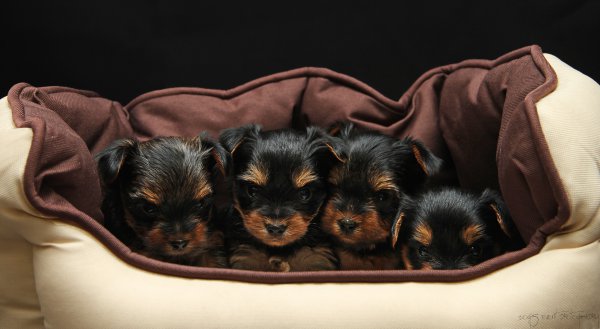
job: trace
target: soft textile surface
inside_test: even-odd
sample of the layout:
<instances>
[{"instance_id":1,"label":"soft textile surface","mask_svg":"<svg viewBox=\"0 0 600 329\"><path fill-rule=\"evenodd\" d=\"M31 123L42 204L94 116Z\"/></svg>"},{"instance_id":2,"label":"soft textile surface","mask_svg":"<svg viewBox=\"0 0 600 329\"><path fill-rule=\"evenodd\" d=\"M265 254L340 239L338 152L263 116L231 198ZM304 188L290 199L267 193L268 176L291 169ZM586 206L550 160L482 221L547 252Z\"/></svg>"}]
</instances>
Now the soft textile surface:
<instances>
[{"instance_id":1,"label":"soft textile surface","mask_svg":"<svg viewBox=\"0 0 600 329\"><path fill-rule=\"evenodd\" d=\"M22 236L19 232L27 231L30 221L40 214L31 207L24 195L22 180L28 153L31 143L32 133L31 129L16 129L12 120L12 114L8 106L7 97L0 99L0 143L2 152L0 152L0 204L0 328L37 328L41 326L43 320L36 290L33 269L33 245Z\"/></svg>"},{"instance_id":2,"label":"soft textile surface","mask_svg":"<svg viewBox=\"0 0 600 329\"><path fill-rule=\"evenodd\" d=\"M549 139L549 152L568 198L564 206L571 215L561 229L555 232L539 254L475 279L450 283L421 282L385 283L336 283L254 284L225 280L206 280L159 274L131 265L115 256L114 250L85 229L65 222L62 218L50 219L31 206L26 195L26 158L32 137L30 128L15 129L5 98L0 103L0 141L4 151L0 153L0 234L2 246L0 250L0 328L38 328L43 325L49 328L196 328L201 327L286 328L433 328L598 328L600 313L600 250L599 173L600 135L590 132L600 125L600 86L548 54L547 59L558 76L556 89L537 103L541 133ZM411 279L392 270L393 278ZM18 257L10 257L14 249ZM389 273L377 272L385 278ZM572 147L574 140L581 146Z\"/></svg>"},{"instance_id":3,"label":"soft textile surface","mask_svg":"<svg viewBox=\"0 0 600 329\"><path fill-rule=\"evenodd\" d=\"M198 88L174 88L143 94L124 107L94 93L61 87L38 88L24 84L13 86L8 97L16 126L33 129L33 141L24 174L25 194L32 205L44 214L76 223L90 232L128 263L156 272L199 278L231 279L259 282L397 281L413 280L455 281L476 277L534 255L542 248L548 234L555 233L570 214L566 196L551 158L537 118L535 102L552 91L556 85L556 77L537 46L517 50L494 60L471 60L434 69L426 73L397 101L390 100L359 81L325 69L305 68L264 77L228 91L210 90ZM399 137L410 135L421 140L446 162L444 178L471 189L494 187L501 190L522 236L529 243L526 249L505 255L466 270L426 272L393 271L382 273L354 271L310 273L248 273L227 269L217 270L188 267L158 262L133 253L98 224L102 222L100 187L92 156L116 138L135 136L142 139L163 135L194 135L205 129L215 136L222 128L255 122L268 128L299 127L309 124L326 126L339 119L349 119L359 124Z\"/></svg>"}]
</instances>

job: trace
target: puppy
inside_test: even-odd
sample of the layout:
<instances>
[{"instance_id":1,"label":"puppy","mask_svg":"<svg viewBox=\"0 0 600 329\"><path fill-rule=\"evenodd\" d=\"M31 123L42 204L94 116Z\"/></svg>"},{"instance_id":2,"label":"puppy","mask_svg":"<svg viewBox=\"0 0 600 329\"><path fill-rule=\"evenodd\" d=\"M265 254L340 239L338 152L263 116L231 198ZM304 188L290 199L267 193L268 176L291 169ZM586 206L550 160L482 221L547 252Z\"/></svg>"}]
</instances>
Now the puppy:
<instances>
[{"instance_id":1,"label":"puppy","mask_svg":"<svg viewBox=\"0 0 600 329\"><path fill-rule=\"evenodd\" d=\"M163 137L141 142L131 139L118 140L96 156L99 174L104 190L104 200L102 205L107 229L134 251L155 259L186 265L213 267L227 267L222 233L215 229L213 218L213 207L214 183L217 175L223 175L226 169L228 154L219 144L202 135L194 138L176 137Z\"/></svg>"},{"instance_id":2,"label":"puppy","mask_svg":"<svg viewBox=\"0 0 600 329\"><path fill-rule=\"evenodd\" d=\"M499 194L487 188L480 196L453 189L446 188L438 191L430 191L413 200L404 200L397 219L392 228L392 244L403 259L406 269L413 270L463 269L480 263L508 251L520 249L524 245Z\"/></svg>"},{"instance_id":3,"label":"puppy","mask_svg":"<svg viewBox=\"0 0 600 329\"><path fill-rule=\"evenodd\" d=\"M401 200L408 194L414 193L425 183L429 175L435 174L440 168L442 161L431 153L424 145L414 139L406 138L401 140L373 131L357 128L349 123L335 125L329 130L343 140L342 156L346 160L336 165L331 171L329 177L331 195L323 210L322 227L335 241L334 249L340 261L340 270L370 270L398 268L401 260L390 246L390 229L397 215Z\"/></svg>"},{"instance_id":4,"label":"puppy","mask_svg":"<svg viewBox=\"0 0 600 329\"><path fill-rule=\"evenodd\" d=\"M338 160L335 150L336 146L324 131L311 126L304 131L286 130L263 131L259 125L249 125L243 127L225 130L221 133L220 141L231 154L232 162L230 177L233 197L233 208L230 212L227 232L229 236L229 260L232 268L268 271L303 271L332 270L337 268L337 260L319 231L318 214L327 196L326 187L326 177L331 166Z\"/></svg>"}]
</instances>

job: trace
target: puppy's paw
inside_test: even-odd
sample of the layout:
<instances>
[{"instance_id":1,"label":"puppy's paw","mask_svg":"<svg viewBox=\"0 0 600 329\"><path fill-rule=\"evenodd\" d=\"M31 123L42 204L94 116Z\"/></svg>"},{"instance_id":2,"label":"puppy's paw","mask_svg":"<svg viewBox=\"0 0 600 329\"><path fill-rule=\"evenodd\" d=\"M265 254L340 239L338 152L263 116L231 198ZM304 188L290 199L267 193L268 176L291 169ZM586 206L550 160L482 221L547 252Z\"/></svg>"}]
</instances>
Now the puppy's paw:
<instances>
[{"instance_id":1,"label":"puppy's paw","mask_svg":"<svg viewBox=\"0 0 600 329\"><path fill-rule=\"evenodd\" d=\"M271 269L272 271L281 272L289 272L291 268L288 262L277 256L273 256L269 258L269 264L271 265Z\"/></svg>"},{"instance_id":2,"label":"puppy's paw","mask_svg":"<svg viewBox=\"0 0 600 329\"><path fill-rule=\"evenodd\" d=\"M230 256L229 261L231 268L236 269L252 270L261 271L272 271L272 267L269 261L269 257L265 251L260 250L253 246L248 244L241 244L233 248Z\"/></svg>"},{"instance_id":3,"label":"puppy's paw","mask_svg":"<svg viewBox=\"0 0 600 329\"><path fill-rule=\"evenodd\" d=\"M338 261L330 247L320 246L311 247L305 246L295 251L297 252L288 259L292 271L312 271L335 270L338 268Z\"/></svg>"}]
</instances>

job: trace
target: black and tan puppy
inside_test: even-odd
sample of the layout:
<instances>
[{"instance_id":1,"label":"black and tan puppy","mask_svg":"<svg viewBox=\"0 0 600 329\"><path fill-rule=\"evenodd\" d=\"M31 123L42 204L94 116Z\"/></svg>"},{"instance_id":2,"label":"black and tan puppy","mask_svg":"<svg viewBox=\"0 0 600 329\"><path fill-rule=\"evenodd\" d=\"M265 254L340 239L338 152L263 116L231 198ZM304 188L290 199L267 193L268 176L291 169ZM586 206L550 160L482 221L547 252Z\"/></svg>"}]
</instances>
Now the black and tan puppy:
<instances>
[{"instance_id":1,"label":"black and tan puppy","mask_svg":"<svg viewBox=\"0 0 600 329\"><path fill-rule=\"evenodd\" d=\"M398 268L400 261L390 246L390 229L397 215L401 199L421 188L428 178L439 170L442 161L431 153L424 145L414 139L406 138L401 140L373 131L358 128L348 123L335 125L331 131L343 141L342 155L346 162L337 164L331 171L329 177L331 195L324 209L321 228L335 239L335 251L340 261L340 270L360 270L393 269Z\"/></svg>"},{"instance_id":2,"label":"black and tan puppy","mask_svg":"<svg viewBox=\"0 0 600 329\"><path fill-rule=\"evenodd\" d=\"M326 178L331 165L337 161L335 147L324 132L312 126L303 131L297 131L289 129L264 131L256 124L222 131L220 141L231 154L232 160L231 181L233 200L233 209L230 215L230 226L228 230L230 255L229 260L232 268L268 271L304 271L337 269L337 261L320 234L318 219L319 212L327 196L326 187Z\"/></svg>"},{"instance_id":3,"label":"black and tan puppy","mask_svg":"<svg viewBox=\"0 0 600 329\"><path fill-rule=\"evenodd\" d=\"M194 138L174 137L162 137L143 142L132 139L118 140L97 155L98 169L105 195L102 207L105 217L105 226L118 238L134 251L159 260L188 265L212 267L227 267L222 233L214 229L213 208L214 183L217 175L224 174L228 156L227 152L217 143L202 135Z\"/></svg>"},{"instance_id":4,"label":"black and tan puppy","mask_svg":"<svg viewBox=\"0 0 600 329\"><path fill-rule=\"evenodd\" d=\"M399 218L394 224L392 230L392 243L403 260L407 269L437 270L442 269L462 269L473 266L508 251L515 250L523 247L523 243L499 194L487 188L480 196L455 189L446 189L428 192L412 200L404 200L399 213Z\"/></svg>"}]
</instances>

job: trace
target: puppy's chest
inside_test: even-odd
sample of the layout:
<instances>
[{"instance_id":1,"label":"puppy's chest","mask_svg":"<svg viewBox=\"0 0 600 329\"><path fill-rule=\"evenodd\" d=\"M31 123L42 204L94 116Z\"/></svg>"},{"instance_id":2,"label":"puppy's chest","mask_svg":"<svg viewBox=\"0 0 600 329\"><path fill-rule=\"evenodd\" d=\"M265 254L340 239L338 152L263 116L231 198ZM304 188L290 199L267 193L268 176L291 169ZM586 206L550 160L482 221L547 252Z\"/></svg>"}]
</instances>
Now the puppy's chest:
<instances>
[{"instance_id":1,"label":"puppy's chest","mask_svg":"<svg viewBox=\"0 0 600 329\"><path fill-rule=\"evenodd\" d=\"M340 247L337 247L335 251L339 260L341 270L385 270L398 269L400 266L400 258L391 250L357 251Z\"/></svg>"}]
</instances>

